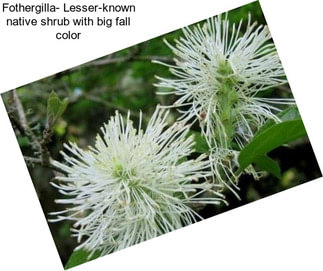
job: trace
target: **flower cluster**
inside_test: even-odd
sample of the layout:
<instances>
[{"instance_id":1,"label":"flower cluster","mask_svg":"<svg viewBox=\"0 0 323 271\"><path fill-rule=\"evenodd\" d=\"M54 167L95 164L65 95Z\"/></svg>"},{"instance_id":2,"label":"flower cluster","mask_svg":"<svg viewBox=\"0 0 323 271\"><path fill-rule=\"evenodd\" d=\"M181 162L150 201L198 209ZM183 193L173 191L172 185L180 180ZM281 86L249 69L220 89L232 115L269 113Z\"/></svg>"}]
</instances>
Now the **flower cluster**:
<instances>
[{"instance_id":1,"label":"flower cluster","mask_svg":"<svg viewBox=\"0 0 323 271\"><path fill-rule=\"evenodd\" d=\"M101 135L97 135L95 146L84 151L75 144L65 144L66 152L62 152L65 163L54 162L54 166L65 172L66 176L57 177L59 184L53 183L65 197L56 202L69 205L68 209L53 213L57 217L52 221L69 220L75 221L72 234L82 243L75 249L83 248L91 252L100 251L102 255L133 245L192 223L201 218L193 208L196 204L218 204L225 201L219 191L225 185L235 193L238 176L236 171L239 167L238 158L239 152L253 137L256 131L269 119L280 122L276 114L280 110L279 105L293 103L293 99L279 99L261 97L260 93L287 82L284 72L267 27L251 22L250 16L244 33L242 33L243 21L236 25L231 25L226 15L224 19L219 16L208 20L202 25L183 28L183 37L176 41L175 45L166 42L176 56L174 65L156 62L167 66L176 78L168 79L160 77L156 87L167 88L158 94L178 96L177 102L167 107L177 107L181 113L179 120L169 127L166 120L169 113L158 106L147 125L146 130L142 129L142 115L140 114L138 129L134 128L129 112L126 120L117 112L101 130ZM198 122L209 149L208 155L202 155L194 159L194 138L188 135L190 127L189 122ZM245 171L258 179L258 174L250 165Z\"/></svg>"},{"instance_id":2,"label":"flower cluster","mask_svg":"<svg viewBox=\"0 0 323 271\"><path fill-rule=\"evenodd\" d=\"M83 150L74 144L64 145L69 153L61 152L67 164L55 162L55 166L63 170L68 175L57 177L61 184L52 183L67 198L56 201L73 206L63 211L51 213L57 217L53 221L68 220L76 221L73 227L74 234L81 243L76 249L84 248L92 252L99 250L102 255L121 249L171 231L194 222L200 217L189 205L194 204L217 204L224 200L218 192L218 185L206 181L210 175L209 166L202 155L196 159L186 160L193 151L194 139L187 135L189 127L176 123L168 128L166 120L168 112L157 108L144 131L141 127L141 115L138 129L135 129L128 113L126 120L117 112L101 130L103 136L97 135L95 147L91 147L87 150Z\"/></svg>"},{"instance_id":3,"label":"flower cluster","mask_svg":"<svg viewBox=\"0 0 323 271\"><path fill-rule=\"evenodd\" d=\"M254 135L258 128L262 126L266 120L271 119L279 123L279 118L274 114L281 110L276 105L293 103L293 99L276 99L259 97L259 93L287 82L285 76L284 71L274 46L267 26L251 24L250 15L245 32L241 35L242 19L238 25L230 25L227 15L224 19L220 16L209 19L201 26L200 24L192 28L187 27L183 29L183 37L176 41L174 46L165 41L176 56L175 65L171 65L155 61L170 68L171 73L177 78L169 79L157 77L159 81L156 86L168 89L157 93L164 95L173 94L180 97L171 107L177 107L182 114L179 120L183 122L198 120L203 134L207 141L210 148L210 158L214 173L217 179L230 181L237 178L234 173L238 166L237 158L240 150ZM256 173L250 166L246 172L253 173L257 177Z\"/></svg>"}]
</instances>

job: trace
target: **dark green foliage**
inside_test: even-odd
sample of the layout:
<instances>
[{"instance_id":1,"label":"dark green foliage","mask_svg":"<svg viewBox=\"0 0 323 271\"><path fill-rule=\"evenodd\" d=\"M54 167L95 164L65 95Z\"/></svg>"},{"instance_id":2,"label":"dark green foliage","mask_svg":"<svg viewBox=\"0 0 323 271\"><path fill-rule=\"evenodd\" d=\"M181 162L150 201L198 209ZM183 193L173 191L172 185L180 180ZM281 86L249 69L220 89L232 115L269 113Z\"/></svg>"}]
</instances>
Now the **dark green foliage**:
<instances>
[{"instance_id":1,"label":"dark green foliage","mask_svg":"<svg viewBox=\"0 0 323 271\"><path fill-rule=\"evenodd\" d=\"M273 175L279 179L281 179L281 171L279 166L278 163L266 155L261 155L263 156L259 156L254 159L255 164L259 167L260 170L266 171L273 174Z\"/></svg>"},{"instance_id":2,"label":"dark green foliage","mask_svg":"<svg viewBox=\"0 0 323 271\"><path fill-rule=\"evenodd\" d=\"M277 115L281 121L285 121L292 120L301 119L298 109L296 106L291 106L293 107L289 107L283 111L278 114ZM276 124L274 120L268 120L257 132L255 135L256 136L262 133L267 129L271 127Z\"/></svg>"},{"instance_id":3,"label":"dark green foliage","mask_svg":"<svg viewBox=\"0 0 323 271\"><path fill-rule=\"evenodd\" d=\"M307 136L306 131L302 121L296 114L288 114L289 117L296 116L296 119L289 119L276 124L273 123L265 125L265 126L251 141L240 153L239 158L240 170L244 169L253 162L267 154L267 153L280 146L291 142L302 137Z\"/></svg>"}]
</instances>

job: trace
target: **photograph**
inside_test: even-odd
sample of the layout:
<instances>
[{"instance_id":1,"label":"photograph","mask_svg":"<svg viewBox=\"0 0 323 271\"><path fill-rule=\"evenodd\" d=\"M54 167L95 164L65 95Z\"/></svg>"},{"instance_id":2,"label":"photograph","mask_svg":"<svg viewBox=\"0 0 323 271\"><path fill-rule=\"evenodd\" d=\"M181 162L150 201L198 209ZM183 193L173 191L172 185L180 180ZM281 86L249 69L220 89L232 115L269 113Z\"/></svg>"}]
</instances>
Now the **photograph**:
<instances>
[{"instance_id":1,"label":"photograph","mask_svg":"<svg viewBox=\"0 0 323 271\"><path fill-rule=\"evenodd\" d=\"M322 176L294 97L259 2L256 1L171 32L6 92L1 95L20 148L63 265L67 269L151 239L318 178Z\"/></svg>"}]
</instances>

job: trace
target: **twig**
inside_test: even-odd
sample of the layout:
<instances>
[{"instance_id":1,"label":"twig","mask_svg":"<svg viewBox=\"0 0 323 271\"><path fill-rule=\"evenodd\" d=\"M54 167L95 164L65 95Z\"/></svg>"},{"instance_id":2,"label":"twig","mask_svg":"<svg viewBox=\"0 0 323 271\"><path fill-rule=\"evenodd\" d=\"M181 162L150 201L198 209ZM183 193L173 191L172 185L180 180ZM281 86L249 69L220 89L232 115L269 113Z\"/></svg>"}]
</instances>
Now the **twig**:
<instances>
[{"instance_id":1,"label":"twig","mask_svg":"<svg viewBox=\"0 0 323 271\"><path fill-rule=\"evenodd\" d=\"M169 64L174 64L175 62L173 58L166 56L136 56L135 55L134 60L147 61L151 61L156 60L154 61L159 61Z\"/></svg>"},{"instance_id":2,"label":"twig","mask_svg":"<svg viewBox=\"0 0 323 271\"><path fill-rule=\"evenodd\" d=\"M80 67L98 66L106 65L111 64L123 62L128 61L131 59L132 59L133 56L129 54L129 55L123 57L119 57L113 58L109 57L99 60L98 60L91 62L85 64Z\"/></svg>"},{"instance_id":3,"label":"twig","mask_svg":"<svg viewBox=\"0 0 323 271\"><path fill-rule=\"evenodd\" d=\"M150 55L145 56L129 54L126 56L121 57L117 57L111 58L113 57L109 56L103 59L90 62L77 67L78 68L74 68L77 69L85 67L100 66L129 61L133 60L136 61L152 61L154 60L164 62L168 64L173 64L174 62L175 61L171 58L166 56L148 56Z\"/></svg>"},{"instance_id":4,"label":"twig","mask_svg":"<svg viewBox=\"0 0 323 271\"><path fill-rule=\"evenodd\" d=\"M27 164L31 165L35 165L36 164L52 170L53 170L55 176L62 174L66 175L65 174L65 172L61 170L62 169L55 167L52 163L46 164L48 165L43 165L42 160L43 159L33 157L25 156L24 157L24 158Z\"/></svg>"},{"instance_id":5,"label":"twig","mask_svg":"<svg viewBox=\"0 0 323 271\"><path fill-rule=\"evenodd\" d=\"M8 94L8 101L7 99L8 107L8 115L10 120L14 127L15 128L19 131L21 135L27 135L25 134L25 130L22 126L17 118L17 110L16 106L14 102L14 98L13 91L10 91Z\"/></svg>"},{"instance_id":6,"label":"twig","mask_svg":"<svg viewBox=\"0 0 323 271\"><path fill-rule=\"evenodd\" d=\"M11 93L12 95L11 97L16 111L18 116L18 120L20 125L18 125L31 140L32 144L32 148L37 151L41 152L41 145L37 137L34 133L30 127L25 114L24 109L17 93L16 89L13 89Z\"/></svg>"},{"instance_id":7,"label":"twig","mask_svg":"<svg viewBox=\"0 0 323 271\"><path fill-rule=\"evenodd\" d=\"M18 115L19 120L21 125L25 131L29 129L29 127L26 116L25 115L24 110L17 93L16 89L13 89L12 92L12 98L15 105L16 110Z\"/></svg>"},{"instance_id":8,"label":"twig","mask_svg":"<svg viewBox=\"0 0 323 271\"><path fill-rule=\"evenodd\" d=\"M115 63L123 62L131 60L144 61L153 61L151 60L161 61L167 63L174 63L174 61L172 58L164 56L141 56L137 55L131 56L133 55L129 55L125 57L110 58L106 58L101 60L94 61L87 64L87 65L92 66L98 66L110 64Z\"/></svg>"},{"instance_id":9,"label":"twig","mask_svg":"<svg viewBox=\"0 0 323 271\"><path fill-rule=\"evenodd\" d=\"M15 105L15 109L17 113L19 122L18 126L24 131L24 134L28 136L31 140L31 146L35 151L35 155L39 154L41 163L43 166L48 167L50 164L51 157L47 145L50 141L50 137L52 136L52 132L51 128L47 125L46 129L44 131L42 139L40 141L38 138L32 129L31 129L26 117L24 109L22 104L17 93L16 89L13 89L11 95L12 93L11 99L12 97L13 104Z\"/></svg>"},{"instance_id":10,"label":"twig","mask_svg":"<svg viewBox=\"0 0 323 271\"><path fill-rule=\"evenodd\" d=\"M54 131L53 129L55 121L51 118L48 116L47 115L46 126L43 132L41 142L40 140L41 150L42 151L41 155L44 165L50 164L51 156L47 146L52 140L52 138Z\"/></svg>"},{"instance_id":11,"label":"twig","mask_svg":"<svg viewBox=\"0 0 323 271\"><path fill-rule=\"evenodd\" d=\"M36 164L41 165L41 160L42 159L33 157L25 156L24 157L24 158L27 164L32 164L30 165Z\"/></svg>"}]
</instances>

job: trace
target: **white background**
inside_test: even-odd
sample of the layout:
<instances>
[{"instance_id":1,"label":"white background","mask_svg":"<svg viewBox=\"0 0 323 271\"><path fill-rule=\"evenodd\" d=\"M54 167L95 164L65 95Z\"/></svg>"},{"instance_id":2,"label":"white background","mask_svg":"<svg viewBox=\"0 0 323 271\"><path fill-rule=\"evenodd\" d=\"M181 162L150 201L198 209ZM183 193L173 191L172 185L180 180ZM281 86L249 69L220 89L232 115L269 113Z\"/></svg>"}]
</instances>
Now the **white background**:
<instances>
[{"instance_id":1,"label":"white background","mask_svg":"<svg viewBox=\"0 0 323 271\"><path fill-rule=\"evenodd\" d=\"M323 213L322 179L308 183L171 233L80 266L73 270L258 270L323 270L321 255L323 251ZM33 29L26 27L21 29L5 28L3 14L0 14L0 91L3 92L60 71L140 42L249 2L244 0L176 1L172 0L154 1L149 0L138 1L133 0L121 3L136 4L137 13L132 17L132 28L117 29L92 28L83 31L81 41L57 41L54 36L58 29ZM0 270L63 270L61 263L6 113L2 102L0 102L0 179L1 185L0 208L1 215L0 230L1 234L0 245ZM322 42L322 14L321 1L303 1L287 0L283 1L261 0L261 4L286 72L319 163L321 168L323 164L322 123L322 67L323 63ZM45 1L28 1L28 3L40 3ZM121 1L107 1L111 4Z\"/></svg>"}]
</instances>

